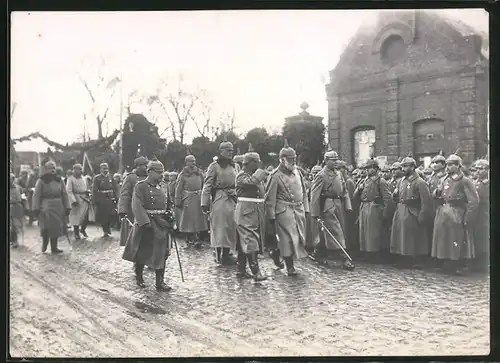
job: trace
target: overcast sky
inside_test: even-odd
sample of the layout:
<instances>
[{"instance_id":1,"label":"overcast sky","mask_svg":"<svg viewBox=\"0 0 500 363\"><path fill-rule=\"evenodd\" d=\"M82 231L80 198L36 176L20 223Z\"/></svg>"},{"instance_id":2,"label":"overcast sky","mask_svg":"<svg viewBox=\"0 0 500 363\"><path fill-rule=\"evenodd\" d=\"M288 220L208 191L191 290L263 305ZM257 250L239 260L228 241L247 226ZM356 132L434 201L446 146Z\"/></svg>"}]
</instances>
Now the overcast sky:
<instances>
[{"instance_id":1,"label":"overcast sky","mask_svg":"<svg viewBox=\"0 0 500 363\"><path fill-rule=\"evenodd\" d=\"M77 76L79 71L92 82L91 68L95 68L99 57L106 59L108 65L105 69L107 77L122 76L125 95L132 90L147 92L154 90L159 79L166 76L177 76L181 71L190 82L195 82L209 91L215 104L215 112L235 111L237 131L243 133L254 127L263 125L271 131L280 129L285 117L296 114L302 101L310 103L309 112L327 118L327 106L323 82L328 76L328 71L334 68L343 49L360 26L374 20L378 11L317 11L235 11L83 13L13 13L11 39L11 101L17 104L11 127L11 135L15 138L39 131L55 141L63 143L74 141L83 134L84 126L83 114L87 113L91 119L89 98ZM483 9L469 10L445 10L448 15L457 18L482 31L488 32L488 15ZM113 100L105 133L119 127L119 98L117 93ZM45 150L46 146L40 142L30 142L17 145L16 150ZM98 135L95 121L87 119L87 124L91 137ZM187 141L197 135L196 128L192 125L188 126ZM143 106L133 104L132 112L145 112ZM98 95L101 100L108 100L109 94ZM166 124L163 118L159 126Z\"/></svg>"}]
</instances>

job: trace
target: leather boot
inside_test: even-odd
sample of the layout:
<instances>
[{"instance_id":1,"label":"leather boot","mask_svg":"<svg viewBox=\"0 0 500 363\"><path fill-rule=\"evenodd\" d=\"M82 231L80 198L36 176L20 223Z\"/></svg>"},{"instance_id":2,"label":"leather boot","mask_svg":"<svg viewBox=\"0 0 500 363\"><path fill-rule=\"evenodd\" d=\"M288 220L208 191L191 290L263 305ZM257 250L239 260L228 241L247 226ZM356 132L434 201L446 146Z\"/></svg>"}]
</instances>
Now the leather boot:
<instances>
[{"instance_id":1,"label":"leather boot","mask_svg":"<svg viewBox=\"0 0 500 363\"><path fill-rule=\"evenodd\" d=\"M42 239L43 239L41 251L43 252L41 253L45 253L47 249L49 242L49 236L44 233L43 232Z\"/></svg>"},{"instance_id":2,"label":"leather boot","mask_svg":"<svg viewBox=\"0 0 500 363\"><path fill-rule=\"evenodd\" d=\"M285 267L283 263L283 262L280 261L280 253L279 249L275 249L277 250L271 250L270 252L270 256L272 259L276 267L280 268L278 269L282 269Z\"/></svg>"},{"instance_id":3,"label":"leather boot","mask_svg":"<svg viewBox=\"0 0 500 363\"><path fill-rule=\"evenodd\" d=\"M252 278L253 276L247 272L246 265L247 267L247 255L240 251L239 253L238 251L238 259L237 264L238 262L238 268L237 277L240 278L245 279ZM250 267L251 269L251 264Z\"/></svg>"},{"instance_id":4,"label":"leather boot","mask_svg":"<svg viewBox=\"0 0 500 363\"><path fill-rule=\"evenodd\" d=\"M294 266L294 262L293 257L289 257L285 258L286 268L287 266L287 272L288 276L297 276L298 274L295 269Z\"/></svg>"},{"instance_id":5,"label":"leather boot","mask_svg":"<svg viewBox=\"0 0 500 363\"><path fill-rule=\"evenodd\" d=\"M80 231L82 235L84 238L88 238L88 236L86 232L86 225L82 225L80 229Z\"/></svg>"},{"instance_id":6,"label":"leather boot","mask_svg":"<svg viewBox=\"0 0 500 363\"><path fill-rule=\"evenodd\" d=\"M155 271L156 275L156 286L155 286L157 291L169 291L173 289L164 283L164 279L165 269L158 269Z\"/></svg>"},{"instance_id":7,"label":"leather boot","mask_svg":"<svg viewBox=\"0 0 500 363\"><path fill-rule=\"evenodd\" d=\"M230 256L230 249L228 248L223 248L222 251L222 264L225 265L232 265L236 264L236 260L234 257Z\"/></svg>"},{"instance_id":8,"label":"leather boot","mask_svg":"<svg viewBox=\"0 0 500 363\"><path fill-rule=\"evenodd\" d=\"M142 287L140 288L145 288L146 286L144 282L143 275L144 265L136 263L134 267L136 280L137 286Z\"/></svg>"},{"instance_id":9,"label":"leather boot","mask_svg":"<svg viewBox=\"0 0 500 363\"><path fill-rule=\"evenodd\" d=\"M254 253L250 253L247 255L249 260L250 268L253 274L254 281L259 282L259 281L263 281L267 279L267 276L263 276L261 272L259 267L257 254L255 251Z\"/></svg>"},{"instance_id":10,"label":"leather boot","mask_svg":"<svg viewBox=\"0 0 500 363\"><path fill-rule=\"evenodd\" d=\"M76 240L80 240L81 239L80 234L79 227L80 226L76 225L74 227L73 225L74 235Z\"/></svg>"},{"instance_id":11,"label":"leather boot","mask_svg":"<svg viewBox=\"0 0 500 363\"><path fill-rule=\"evenodd\" d=\"M58 248L58 238L51 238L50 241L51 249L51 253L54 254L59 254L63 252L63 251Z\"/></svg>"},{"instance_id":12,"label":"leather boot","mask_svg":"<svg viewBox=\"0 0 500 363\"><path fill-rule=\"evenodd\" d=\"M343 263L341 267L342 268L350 271L354 270L355 266L348 258L344 258Z\"/></svg>"},{"instance_id":13,"label":"leather boot","mask_svg":"<svg viewBox=\"0 0 500 363\"><path fill-rule=\"evenodd\" d=\"M215 249L215 254L214 252L215 257L215 261L217 264L221 264L222 262L222 248L218 247L216 248Z\"/></svg>"}]
</instances>

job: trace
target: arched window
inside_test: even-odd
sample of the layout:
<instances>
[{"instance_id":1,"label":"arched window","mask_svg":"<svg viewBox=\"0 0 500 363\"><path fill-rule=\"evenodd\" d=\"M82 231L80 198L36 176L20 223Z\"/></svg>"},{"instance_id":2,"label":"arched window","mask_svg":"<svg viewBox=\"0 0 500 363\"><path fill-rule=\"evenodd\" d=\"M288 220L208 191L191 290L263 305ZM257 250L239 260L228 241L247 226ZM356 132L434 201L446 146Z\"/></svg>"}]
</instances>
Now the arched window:
<instances>
[{"instance_id":1,"label":"arched window","mask_svg":"<svg viewBox=\"0 0 500 363\"><path fill-rule=\"evenodd\" d=\"M382 59L385 63L392 63L398 60L404 56L406 52L406 46L402 37L398 35L393 34L388 37L383 43L380 51Z\"/></svg>"},{"instance_id":2,"label":"arched window","mask_svg":"<svg viewBox=\"0 0 500 363\"><path fill-rule=\"evenodd\" d=\"M353 157L355 166L358 166L369 159L375 155L375 147L376 137L375 128L367 126L363 126L355 129L352 132Z\"/></svg>"}]
</instances>

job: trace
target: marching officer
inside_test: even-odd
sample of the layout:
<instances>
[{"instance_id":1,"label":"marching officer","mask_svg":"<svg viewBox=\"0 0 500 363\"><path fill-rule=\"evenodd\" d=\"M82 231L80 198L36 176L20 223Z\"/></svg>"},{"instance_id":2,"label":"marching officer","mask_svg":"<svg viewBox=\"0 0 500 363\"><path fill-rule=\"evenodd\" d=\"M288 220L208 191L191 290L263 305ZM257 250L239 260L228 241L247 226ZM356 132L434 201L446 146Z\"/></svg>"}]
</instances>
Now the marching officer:
<instances>
[{"instance_id":1,"label":"marching officer","mask_svg":"<svg viewBox=\"0 0 500 363\"><path fill-rule=\"evenodd\" d=\"M287 269L288 276L296 276L297 273L294 267L294 258L300 259L309 256L305 250L306 232L306 215L309 211L309 205L303 177L296 167L296 151L289 146L286 140L285 145L279 152L280 165L271 174L269 181L266 187L266 202L267 216L271 227L272 235L277 237L278 250L274 250L271 255L276 265L280 264L279 259L280 254L284 259Z\"/></svg>"},{"instance_id":2,"label":"marching officer","mask_svg":"<svg viewBox=\"0 0 500 363\"><path fill-rule=\"evenodd\" d=\"M109 238L111 235L111 224L116 220L116 206L118 189L115 181L109 172L109 165L106 163L101 163L100 168L100 174L96 175L94 178L92 193L93 202L96 208L96 220L102 227L104 233L103 238Z\"/></svg>"},{"instance_id":3,"label":"marching officer","mask_svg":"<svg viewBox=\"0 0 500 363\"><path fill-rule=\"evenodd\" d=\"M133 223L135 218L132 209L132 198L134 189L137 182L143 180L147 178L147 171L148 159L144 157L139 157L134 160L135 167L133 171L126 176L120 189L120 195L118 203L118 211L120 219L127 217Z\"/></svg>"},{"instance_id":4,"label":"marching officer","mask_svg":"<svg viewBox=\"0 0 500 363\"><path fill-rule=\"evenodd\" d=\"M307 215L306 228L306 251L309 253L313 253L316 247L320 242L320 238L319 229L316 221L312 217L310 213ZM309 175L313 181L315 177L322 169L321 164L313 166ZM310 204L311 198L311 192L312 180L307 189L307 196Z\"/></svg>"},{"instance_id":5,"label":"marching officer","mask_svg":"<svg viewBox=\"0 0 500 363\"><path fill-rule=\"evenodd\" d=\"M325 226L329 231L323 231L323 236L324 246L317 246L315 253L315 257L322 258L322 255L328 255L330 251L335 254L343 260L342 267L350 270L355 267L345 256L339 255L340 249L339 245L345 249L346 245L345 231L346 229L345 218L345 212L351 212L352 210L349 194L346 188L345 181L340 171L336 169L336 164L338 160L338 154L334 151L327 151L324 155L324 160L325 166L316 176L313 182L311 190L311 205L310 203L311 216L316 220L320 219L324 221Z\"/></svg>"},{"instance_id":6,"label":"marching officer","mask_svg":"<svg viewBox=\"0 0 500 363\"><path fill-rule=\"evenodd\" d=\"M167 219L168 210L172 207L172 202L162 191L159 184L162 180L164 168L162 163L158 161L149 161L147 168L148 178L139 181L135 184L132 200L132 210L135 220L132 232L133 237L127 241L122 258L128 261L135 263L135 272L137 285L142 288L146 287L143 277L144 266L147 265L155 270L156 280L155 288L159 291L170 291L171 287L167 286L164 281L165 269L165 263L170 254L169 223Z\"/></svg>"},{"instance_id":7,"label":"marching officer","mask_svg":"<svg viewBox=\"0 0 500 363\"><path fill-rule=\"evenodd\" d=\"M242 278L253 277L247 273L246 268L247 260L255 282L266 280L268 278L261 274L257 257L258 252L262 250L263 237L264 237L262 228L264 221L263 210L258 207L264 203L261 187L262 183L267 177L267 172L260 168L261 163L259 154L255 152L248 152L243 157L243 168L236 177L236 192L238 199L235 212L235 220L237 227L238 241L237 245L238 257L238 276Z\"/></svg>"},{"instance_id":8,"label":"marching officer","mask_svg":"<svg viewBox=\"0 0 500 363\"><path fill-rule=\"evenodd\" d=\"M389 241L384 241L384 220L387 216L387 207L391 197L387 182L379 174L379 170L378 161L371 159L366 162L365 167L367 176L365 180L360 182L354 194L355 196L359 195L361 200L359 216L359 228L360 250L367 258L375 258L374 254L382 251L389 250Z\"/></svg>"},{"instance_id":9,"label":"marching officer","mask_svg":"<svg viewBox=\"0 0 500 363\"><path fill-rule=\"evenodd\" d=\"M435 216L434 225L432 247L432 257L444 261L444 265L445 271L454 274L459 273L460 264L461 260L471 260L474 256L474 245L472 239L472 232L479 202L479 197L473 182L462 173L462 160L456 153L449 156L446 160L446 169L448 174L434 192L433 198L441 199L442 203L438 208Z\"/></svg>"},{"instance_id":10,"label":"marching officer","mask_svg":"<svg viewBox=\"0 0 500 363\"><path fill-rule=\"evenodd\" d=\"M473 229L475 248L476 258L474 264L474 269L478 271L484 272L488 270L489 264L490 228L490 220L489 173L489 161L484 159L480 159L475 162L476 174L475 186L479 197L479 202L476 222Z\"/></svg>"},{"instance_id":11,"label":"marching officer","mask_svg":"<svg viewBox=\"0 0 500 363\"><path fill-rule=\"evenodd\" d=\"M393 194L394 200L398 202L397 208L394 214L392 222L390 249L391 253L398 256L397 266L403 268L410 268L415 266L417 256L427 256L429 242L427 234L420 232L427 229L430 212L432 207L429 189L426 183L418 174L415 170L416 166L415 160L410 157L405 157L401 163L404 176L398 186L398 188Z\"/></svg>"},{"instance_id":12,"label":"marching officer","mask_svg":"<svg viewBox=\"0 0 500 363\"><path fill-rule=\"evenodd\" d=\"M202 190L201 205L203 212L206 214L210 213L210 233L211 245L215 250L217 264L231 265L236 262L230 255L230 251L235 251L236 247L236 225L234 219L234 212L237 199L235 191L235 181L237 173L237 168L233 160L233 152L234 148L232 143L224 140L219 146L220 156L208 166Z\"/></svg>"}]
</instances>

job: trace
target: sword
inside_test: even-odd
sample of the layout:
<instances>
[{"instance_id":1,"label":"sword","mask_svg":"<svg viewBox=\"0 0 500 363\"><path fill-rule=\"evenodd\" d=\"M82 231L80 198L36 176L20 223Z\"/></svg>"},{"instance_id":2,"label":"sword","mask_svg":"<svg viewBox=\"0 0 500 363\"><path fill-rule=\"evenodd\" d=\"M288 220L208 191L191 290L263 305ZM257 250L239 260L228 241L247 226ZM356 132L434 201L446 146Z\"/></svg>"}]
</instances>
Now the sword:
<instances>
[{"instance_id":1,"label":"sword","mask_svg":"<svg viewBox=\"0 0 500 363\"><path fill-rule=\"evenodd\" d=\"M176 239L173 233L170 234L173 240L175 247L177 258L180 270L181 278L183 282L185 282L183 274L183 270L182 267L179 253ZM174 229L176 229L176 227L174 224Z\"/></svg>"},{"instance_id":2,"label":"sword","mask_svg":"<svg viewBox=\"0 0 500 363\"><path fill-rule=\"evenodd\" d=\"M352 262L353 262L352 258L350 256L347 252L338 241L334 236L328 229L324 224L323 220L322 220L318 218L317 220L320 225L322 230L327 232L337 245L342 251L348 259Z\"/></svg>"},{"instance_id":3,"label":"sword","mask_svg":"<svg viewBox=\"0 0 500 363\"><path fill-rule=\"evenodd\" d=\"M133 224L128 217L123 217L121 220L121 221L126 220L131 228L132 226L133 228Z\"/></svg>"}]
</instances>

